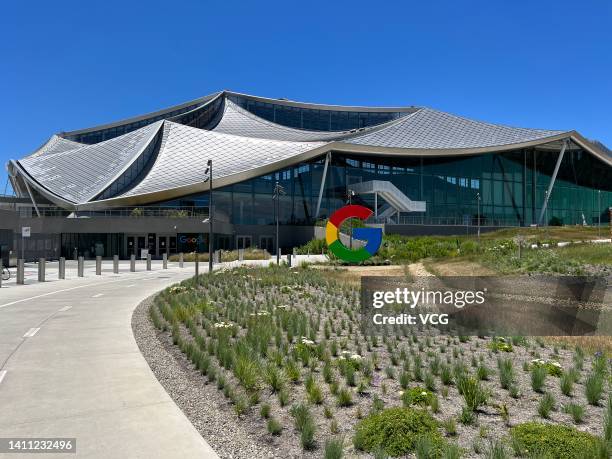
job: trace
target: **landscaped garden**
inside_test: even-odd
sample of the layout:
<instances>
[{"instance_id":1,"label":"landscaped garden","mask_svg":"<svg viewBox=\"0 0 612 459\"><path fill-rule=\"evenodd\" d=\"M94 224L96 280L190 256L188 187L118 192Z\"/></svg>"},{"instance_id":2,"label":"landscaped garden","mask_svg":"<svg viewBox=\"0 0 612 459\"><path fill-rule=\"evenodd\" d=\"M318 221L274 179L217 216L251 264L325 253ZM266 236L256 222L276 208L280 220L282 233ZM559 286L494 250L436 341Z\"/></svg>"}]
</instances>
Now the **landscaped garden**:
<instances>
[{"instance_id":1,"label":"landscaped garden","mask_svg":"<svg viewBox=\"0 0 612 459\"><path fill-rule=\"evenodd\" d=\"M157 339L170 348L178 349L177 362L200 382L201 397L210 398L235 428L247 428L264 453L242 452L233 457L398 457L439 458L473 457L608 458L612 447L611 365L608 354L573 346L563 341L553 344L540 338L425 335L412 334L408 328L399 336L364 336L360 325L359 285L346 280L343 270L334 267L294 268L272 266L267 268L239 268L198 277L163 291L152 303L148 314L157 331ZM445 238L438 250L452 250L453 238ZM198 413L198 423L206 422L207 413ZM499 243L491 238L489 248Z\"/></svg>"}]
</instances>

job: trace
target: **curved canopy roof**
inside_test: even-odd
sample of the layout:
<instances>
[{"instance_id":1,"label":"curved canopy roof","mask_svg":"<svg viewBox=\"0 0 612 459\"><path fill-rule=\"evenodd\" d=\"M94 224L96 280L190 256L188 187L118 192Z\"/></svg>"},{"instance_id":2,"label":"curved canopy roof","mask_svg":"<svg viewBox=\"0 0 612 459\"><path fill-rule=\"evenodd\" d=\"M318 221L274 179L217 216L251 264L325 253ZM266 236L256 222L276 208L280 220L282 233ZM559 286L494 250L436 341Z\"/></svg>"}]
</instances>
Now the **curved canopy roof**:
<instances>
[{"instance_id":1,"label":"curved canopy roof","mask_svg":"<svg viewBox=\"0 0 612 459\"><path fill-rule=\"evenodd\" d=\"M23 180L44 196L63 207L77 209L146 204L175 198L208 189L203 172L209 159L213 160L213 185L217 188L269 173L322 155L329 151L383 155L460 155L493 152L535 146L558 148L566 138L612 167L612 160L604 150L573 131L561 131L510 127L476 121L427 108L410 107L398 108L373 108L328 106L254 97L248 101L262 106L267 110L294 110L294 116L312 116L313 112L330 123L333 115L354 119L359 114L374 114L373 120L381 119L380 123L340 131L300 129L262 118L233 102L237 97L246 98L252 97L224 91L170 109L108 125L53 136L35 152L20 160L11 160L7 166L14 180ZM102 138L109 139L89 144L77 142L77 138L83 140Z\"/></svg>"}]
</instances>

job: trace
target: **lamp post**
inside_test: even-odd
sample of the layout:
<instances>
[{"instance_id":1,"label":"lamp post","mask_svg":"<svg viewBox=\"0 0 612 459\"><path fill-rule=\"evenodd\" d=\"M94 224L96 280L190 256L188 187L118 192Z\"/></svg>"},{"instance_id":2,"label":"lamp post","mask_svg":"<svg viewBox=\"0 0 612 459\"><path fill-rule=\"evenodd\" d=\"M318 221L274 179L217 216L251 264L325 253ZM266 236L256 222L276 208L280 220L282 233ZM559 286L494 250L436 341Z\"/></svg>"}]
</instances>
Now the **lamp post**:
<instances>
[{"instance_id":1,"label":"lamp post","mask_svg":"<svg viewBox=\"0 0 612 459\"><path fill-rule=\"evenodd\" d=\"M479 243L480 241L480 205L481 197L479 191L476 196L477 200L477 236Z\"/></svg>"},{"instance_id":2,"label":"lamp post","mask_svg":"<svg viewBox=\"0 0 612 459\"><path fill-rule=\"evenodd\" d=\"M351 217L349 220L349 247L352 251L353 245L353 236L352 238L353 221ZM355 194L354 190L350 189L348 191L348 199L349 205L352 205L352 198Z\"/></svg>"},{"instance_id":3,"label":"lamp post","mask_svg":"<svg viewBox=\"0 0 612 459\"><path fill-rule=\"evenodd\" d=\"M213 173L212 164L212 160L209 159L207 162L207 168L205 172L208 176L205 180L209 182L209 216L208 220L209 226L209 274L212 274L213 270L213 263L214 241L213 216L213 178L212 180Z\"/></svg>"},{"instance_id":4,"label":"lamp post","mask_svg":"<svg viewBox=\"0 0 612 459\"><path fill-rule=\"evenodd\" d=\"M276 253L277 265L281 264L280 263L279 237L279 225L280 203L280 196L285 194L284 188L280 185L278 181L277 181L274 188L273 197L275 201L274 212L275 212L276 234L275 243L276 241Z\"/></svg>"},{"instance_id":5,"label":"lamp post","mask_svg":"<svg viewBox=\"0 0 612 459\"><path fill-rule=\"evenodd\" d=\"M598 190L598 233L598 237L601 238L601 190Z\"/></svg>"}]
</instances>

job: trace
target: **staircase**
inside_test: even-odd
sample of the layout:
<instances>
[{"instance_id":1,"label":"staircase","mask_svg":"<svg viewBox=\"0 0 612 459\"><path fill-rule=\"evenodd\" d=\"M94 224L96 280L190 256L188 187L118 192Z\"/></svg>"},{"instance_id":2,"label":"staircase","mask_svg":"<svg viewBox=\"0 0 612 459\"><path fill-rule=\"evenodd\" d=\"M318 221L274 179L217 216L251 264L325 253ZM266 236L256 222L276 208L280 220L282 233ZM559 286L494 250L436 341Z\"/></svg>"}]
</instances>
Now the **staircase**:
<instances>
[{"instance_id":1,"label":"staircase","mask_svg":"<svg viewBox=\"0 0 612 459\"><path fill-rule=\"evenodd\" d=\"M403 193L390 181L373 180L365 182L351 184L350 187L356 194L375 194L383 198L387 204L382 210L382 212L378 212L378 220L387 221L393 216L402 212L426 212L426 201L414 201L409 198Z\"/></svg>"}]
</instances>

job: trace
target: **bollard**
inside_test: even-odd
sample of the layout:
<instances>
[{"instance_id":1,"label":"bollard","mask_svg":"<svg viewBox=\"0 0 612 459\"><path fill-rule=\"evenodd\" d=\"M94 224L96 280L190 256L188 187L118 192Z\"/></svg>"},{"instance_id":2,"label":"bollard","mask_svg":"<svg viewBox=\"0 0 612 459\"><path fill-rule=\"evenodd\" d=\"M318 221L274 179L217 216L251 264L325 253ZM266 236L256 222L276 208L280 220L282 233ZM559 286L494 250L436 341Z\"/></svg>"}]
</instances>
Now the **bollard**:
<instances>
[{"instance_id":1,"label":"bollard","mask_svg":"<svg viewBox=\"0 0 612 459\"><path fill-rule=\"evenodd\" d=\"M147 254L146 263L146 269L147 271L151 271L151 255L149 254Z\"/></svg>"},{"instance_id":2,"label":"bollard","mask_svg":"<svg viewBox=\"0 0 612 459\"><path fill-rule=\"evenodd\" d=\"M239 259L240 262L244 261L244 249L239 249L238 253Z\"/></svg>"},{"instance_id":3,"label":"bollard","mask_svg":"<svg viewBox=\"0 0 612 459\"><path fill-rule=\"evenodd\" d=\"M135 266L135 256L133 253L130 257L130 272L134 272L136 271Z\"/></svg>"},{"instance_id":4,"label":"bollard","mask_svg":"<svg viewBox=\"0 0 612 459\"><path fill-rule=\"evenodd\" d=\"M292 267L292 255L290 252L287 256L288 267Z\"/></svg>"},{"instance_id":5,"label":"bollard","mask_svg":"<svg viewBox=\"0 0 612 459\"><path fill-rule=\"evenodd\" d=\"M58 279L62 280L65 279L65 266L66 260L64 257L60 257L59 262Z\"/></svg>"},{"instance_id":6,"label":"bollard","mask_svg":"<svg viewBox=\"0 0 612 459\"><path fill-rule=\"evenodd\" d=\"M45 258L39 258L38 271L38 281L41 282L45 282L45 274L46 262Z\"/></svg>"},{"instance_id":7,"label":"bollard","mask_svg":"<svg viewBox=\"0 0 612 459\"><path fill-rule=\"evenodd\" d=\"M100 256L96 256L96 275L101 275L102 273L102 257Z\"/></svg>"},{"instance_id":8,"label":"bollard","mask_svg":"<svg viewBox=\"0 0 612 459\"><path fill-rule=\"evenodd\" d=\"M78 273L78 277L84 277L84 258L81 256L79 256L78 259L78 264L77 269Z\"/></svg>"},{"instance_id":9,"label":"bollard","mask_svg":"<svg viewBox=\"0 0 612 459\"><path fill-rule=\"evenodd\" d=\"M195 272L196 282L198 282L199 268L199 260L196 256L195 263Z\"/></svg>"},{"instance_id":10,"label":"bollard","mask_svg":"<svg viewBox=\"0 0 612 459\"><path fill-rule=\"evenodd\" d=\"M24 270L24 259L18 259L17 266L17 274L16 283L22 285L24 285L25 281Z\"/></svg>"},{"instance_id":11,"label":"bollard","mask_svg":"<svg viewBox=\"0 0 612 459\"><path fill-rule=\"evenodd\" d=\"M167 253L163 253L163 269L168 269L168 258Z\"/></svg>"},{"instance_id":12,"label":"bollard","mask_svg":"<svg viewBox=\"0 0 612 459\"><path fill-rule=\"evenodd\" d=\"M118 274L119 272L119 259L118 255L114 255L113 258L113 272L114 274Z\"/></svg>"},{"instance_id":13,"label":"bollard","mask_svg":"<svg viewBox=\"0 0 612 459\"><path fill-rule=\"evenodd\" d=\"M179 267L182 268L183 268L184 264L184 255L182 251L179 255Z\"/></svg>"}]
</instances>

